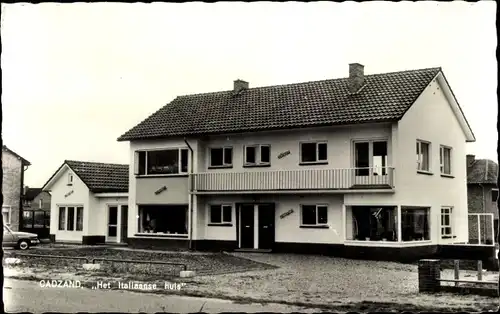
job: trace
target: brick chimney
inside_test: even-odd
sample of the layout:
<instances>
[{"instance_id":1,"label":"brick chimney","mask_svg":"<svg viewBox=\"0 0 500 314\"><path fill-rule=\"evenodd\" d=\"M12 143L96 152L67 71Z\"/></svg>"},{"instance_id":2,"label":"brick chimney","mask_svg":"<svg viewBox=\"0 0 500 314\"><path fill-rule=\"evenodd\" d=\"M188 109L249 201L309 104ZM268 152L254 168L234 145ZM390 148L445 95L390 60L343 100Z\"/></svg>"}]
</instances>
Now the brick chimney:
<instances>
[{"instance_id":1,"label":"brick chimney","mask_svg":"<svg viewBox=\"0 0 500 314\"><path fill-rule=\"evenodd\" d=\"M475 160L475 155L469 154L468 155L467 153L466 158L467 167L471 166Z\"/></svg>"},{"instance_id":2,"label":"brick chimney","mask_svg":"<svg viewBox=\"0 0 500 314\"><path fill-rule=\"evenodd\" d=\"M233 90L235 94L237 94L243 90L249 88L249 83L245 81L238 79L234 81L234 88Z\"/></svg>"},{"instance_id":3,"label":"brick chimney","mask_svg":"<svg viewBox=\"0 0 500 314\"><path fill-rule=\"evenodd\" d=\"M364 70L364 66L358 63L353 63L349 64L349 72L348 85L349 93L353 94L357 93L360 89L365 83Z\"/></svg>"}]
</instances>

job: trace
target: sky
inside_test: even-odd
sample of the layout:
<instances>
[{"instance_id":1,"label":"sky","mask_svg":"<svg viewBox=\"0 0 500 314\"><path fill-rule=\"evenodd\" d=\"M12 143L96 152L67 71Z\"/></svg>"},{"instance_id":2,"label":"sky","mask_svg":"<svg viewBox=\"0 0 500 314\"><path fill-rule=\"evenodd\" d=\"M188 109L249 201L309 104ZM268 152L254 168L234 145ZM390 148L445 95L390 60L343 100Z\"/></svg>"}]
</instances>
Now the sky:
<instances>
[{"instance_id":1,"label":"sky","mask_svg":"<svg viewBox=\"0 0 500 314\"><path fill-rule=\"evenodd\" d=\"M441 66L477 139L467 147L467 153L497 161L497 120L496 5L495 1L465 2L373 2L249 3L154 3L150 4L102 3L82 3L2 4L1 28L2 50L2 142L32 163L25 175L25 183L31 187L41 187L66 159L119 163L129 163L129 142L117 142L118 137L177 96L182 95L232 89L234 79L243 79L254 87L347 77L349 63L357 62L365 65L365 74L370 74Z\"/></svg>"}]
</instances>

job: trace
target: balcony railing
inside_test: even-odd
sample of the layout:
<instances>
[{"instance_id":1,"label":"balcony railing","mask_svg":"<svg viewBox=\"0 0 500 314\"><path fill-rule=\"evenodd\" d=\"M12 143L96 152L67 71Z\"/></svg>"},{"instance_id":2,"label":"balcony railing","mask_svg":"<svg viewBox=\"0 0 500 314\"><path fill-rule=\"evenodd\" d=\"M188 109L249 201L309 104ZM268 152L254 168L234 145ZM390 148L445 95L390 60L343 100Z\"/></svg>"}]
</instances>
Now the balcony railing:
<instances>
[{"instance_id":1,"label":"balcony railing","mask_svg":"<svg viewBox=\"0 0 500 314\"><path fill-rule=\"evenodd\" d=\"M390 189L394 188L394 168L390 167L377 167L373 168L324 169L292 170L264 171L253 171L233 173L225 172L215 172L197 173L191 175L192 189L193 192L214 192L237 191L287 191L310 190L347 190L370 189Z\"/></svg>"}]
</instances>

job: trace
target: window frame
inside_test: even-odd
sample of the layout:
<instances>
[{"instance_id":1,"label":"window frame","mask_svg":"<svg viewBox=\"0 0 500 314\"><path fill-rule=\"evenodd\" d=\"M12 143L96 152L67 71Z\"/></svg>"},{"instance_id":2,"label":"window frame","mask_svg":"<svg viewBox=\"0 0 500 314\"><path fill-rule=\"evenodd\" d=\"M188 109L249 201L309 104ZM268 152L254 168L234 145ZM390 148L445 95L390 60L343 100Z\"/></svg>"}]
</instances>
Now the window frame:
<instances>
[{"instance_id":1,"label":"window frame","mask_svg":"<svg viewBox=\"0 0 500 314\"><path fill-rule=\"evenodd\" d=\"M2 216L6 213L8 218L8 222L7 223L4 219L4 224L9 225L7 226L11 225L12 217L12 206L8 205L2 205Z\"/></svg>"},{"instance_id":2,"label":"window frame","mask_svg":"<svg viewBox=\"0 0 500 314\"><path fill-rule=\"evenodd\" d=\"M271 164L271 145L269 144L254 144L250 145L244 145L243 148L243 166L245 167L249 167L270 166ZM252 148L250 147L255 148L255 162L251 163L247 161L247 148ZM269 150L269 157L268 155L269 161L267 162L263 162L262 159L262 147L267 147Z\"/></svg>"},{"instance_id":3,"label":"window frame","mask_svg":"<svg viewBox=\"0 0 500 314\"><path fill-rule=\"evenodd\" d=\"M39 199L39 209L42 209L43 207L43 199Z\"/></svg>"},{"instance_id":4,"label":"window frame","mask_svg":"<svg viewBox=\"0 0 500 314\"><path fill-rule=\"evenodd\" d=\"M495 203L498 201L499 195L499 189L497 188L492 188L491 191L491 200L494 204ZM497 194L497 195L496 199L493 199L494 192L498 193Z\"/></svg>"},{"instance_id":5,"label":"window frame","mask_svg":"<svg viewBox=\"0 0 500 314\"><path fill-rule=\"evenodd\" d=\"M416 169L418 173L425 173L429 174L432 173L432 147L431 142L423 140L418 139L416 140L417 148L416 146L417 164L417 169ZM420 169L423 167L421 167L423 162L420 158L421 154L422 156L424 155L420 153L422 152L422 144L426 144L428 148L427 153L428 165L427 163L428 169Z\"/></svg>"},{"instance_id":6,"label":"window frame","mask_svg":"<svg viewBox=\"0 0 500 314\"><path fill-rule=\"evenodd\" d=\"M57 229L58 231L73 232L83 232L84 220L84 206L80 204L70 204L68 205L57 205L58 210L57 213L57 225L58 223ZM69 213L68 208L74 208L73 221L73 228L72 230L68 230ZM81 230L78 230L78 209L81 208L82 218ZM64 217L64 222L62 228L61 227L61 209L63 209Z\"/></svg>"},{"instance_id":7,"label":"window frame","mask_svg":"<svg viewBox=\"0 0 500 314\"><path fill-rule=\"evenodd\" d=\"M311 165L324 164L328 164L328 141L326 140L319 140L317 141L303 141L299 142L299 165ZM304 153L303 146L305 144L315 144L316 156L316 160L314 161L304 161L303 158L303 151ZM319 160L319 145L322 144L326 145L326 159Z\"/></svg>"},{"instance_id":8,"label":"window frame","mask_svg":"<svg viewBox=\"0 0 500 314\"><path fill-rule=\"evenodd\" d=\"M351 157L352 164L352 168L355 169L355 176L364 176L362 173L364 168L356 168L356 158L357 157L356 150L356 144L364 143L368 144L368 175L372 176L376 175L385 176L389 175L389 167L390 169L389 160L390 155L389 152L389 139L385 137L384 138L358 139L352 140L352 159ZM386 146L386 155L387 161L386 165L381 167L382 174L375 174L374 171L376 167L374 165L374 144L379 142L385 142Z\"/></svg>"},{"instance_id":9,"label":"window frame","mask_svg":"<svg viewBox=\"0 0 500 314\"><path fill-rule=\"evenodd\" d=\"M68 171L67 180L67 184L68 186L72 186L73 185L74 179L73 173L69 172Z\"/></svg>"},{"instance_id":10,"label":"window frame","mask_svg":"<svg viewBox=\"0 0 500 314\"><path fill-rule=\"evenodd\" d=\"M328 204L324 204L320 203L321 204L301 204L300 207L300 227L303 228L329 228L328 214L328 210L329 208ZM304 206L315 206L315 223L313 224L305 224L304 221ZM326 208L326 223L319 223L319 219L318 217L319 213L318 208L319 208L322 207Z\"/></svg>"},{"instance_id":11,"label":"window frame","mask_svg":"<svg viewBox=\"0 0 500 314\"><path fill-rule=\"evenodd\" d=\"M441 206L440 221L440 234L442 239L446 239L453 238L455 237L454 233L453 212L453 207L451 206ZM448 216L449 222L449 224L443 224L443 218L444 216ZM449 228L450 232L448 233L444 231L448 228ZM449 212L444 212L447 211Z\"/></svg>"},{"instance_id":12,"label":"window frame","mask_svg":"<svg viewBox=\"0 0 500 314\"><path fill-rule=\"evenodd\" d=\"M451 176L453 174L452 163L452 147L444 145L440 145L440 171L441 175L447 176ZM445 150L448 150L449 152L449 166L448 164L449 169L449 173L444 172L445 166L445 161L444 154Z\"/></svg>"},{"instance_id":13,"label":"window frame","mask_svg":"<svg viewBox=\"0 0 500 314\"><path fill-rule=\"evenodd\" d=\"M208 168L210 169L223 168L231 168L233 167L234 159L234 151L233 146L216 146L212 147L208 147L208 154L209 158L208 163ZM212 165L212 150L214 150L215 149L222 149L222 165ZM225 162L226 158L226 149L230 149L231 151L231 163L227 163Z\"/></svg>"},{"instance_id":14,"label":"window frame","mask_svg":"<svg viewBox=\"0 0 500 314\"><path fill-rule=\"evenodd\" d=\"M208 204L208 209L209 219L208 226L232 226L233 224L233 204L225 203L210 203L212 204ZM215 206L219 207L221 220L220 222L216 222L212 221L212 211L213 207L217 207ZM224 208L228 208L229 206L230 212L230 216L231 220L229 221L225 221L224 218Z\"/></svg>"},{"instance_id":15,"label":"window frame","mask_svg":"<svg viewBox=\"0 0 500 314\"><path fill-rule=\"evenodd\" d=\"M134 152L134 175L138 177L154 177L177 176L184 176L188 175L189 171L190 159L189 151L187 147L168 147L170 148L147 149L139 149ZM176 151L177 149L178 173L153 174L148 174L148 152L172 151ZM186 171L182 171L182 151L187 151L187 164ZM140 172L140 153L144 153L144 172L142 175Z\"/></svg>"}]
</instances>

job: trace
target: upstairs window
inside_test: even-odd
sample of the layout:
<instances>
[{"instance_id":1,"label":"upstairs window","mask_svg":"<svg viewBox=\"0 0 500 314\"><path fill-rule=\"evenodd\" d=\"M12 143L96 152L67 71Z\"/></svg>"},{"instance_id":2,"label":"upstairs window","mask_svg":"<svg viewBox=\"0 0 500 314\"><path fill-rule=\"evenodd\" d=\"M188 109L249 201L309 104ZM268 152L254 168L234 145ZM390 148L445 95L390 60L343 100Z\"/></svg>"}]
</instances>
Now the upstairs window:
<instances>
[{"instance_id":1,"label":"upstairs window","mask_svg":"<svg viewBox=\"0 0 500 314\"><path fill-rule=\"evenodd\" d=\"M135 166L135 175L159 175L182 174L186 174L188 171L188 149L181 148L183 149L168 149L162 150L140 151L136 151Z\"/></svg>"},{"instance_id":2,"label":"upstairs window","mask_svg":"<svg viewBox=\"0 0 500 314\"><path fill-rule=\"evenodd\" d=\"M68 178L67 178L68 180L67 185L71 186L73 183L73 175L72 173L68 173Z\"/></svg>"},{"instance_id":3,"label":"upstairs window","mask_svg":"<svg viewBox=\"0 0 500 314\"><path fill-rule=\"evenodd\" d=\"M451 147L441 146L440 149L440 168L441 174L451 175Z\"/></svg>"},{"instance_id":4,"label":"upstairs window","mask_svg":"<svg viewBox=\"0 0 500 314\"><path fill-rule=\"evenodd\" d=\"M219 147L217 148L210 148L210 167L232 167L232 154L233 152L232 147Z\"/></svg>"},{"instance_id":5,"label":"upstairs window","mask_svg":"<svg viewBox=\"0 0 500 314\"><path fill-rule=\"evenodd\" d=\"M387 141L358 141L354 143L354 155L355 175L358 176L381 175L388 175L388 145Z\"/></svg>"},{"instance_id":6,"label":"upstairs window","mask_svg":"<svg viewBox=\"0 0 500 314\"><path fill-rule=\"evenodd\" d=\"M497 202L499 194L499 190L497 189L492 189L491 194L492 198L492 202Z\"/></svg>"},{"instance_id":7,"label":"upstairs window","mask_svg":"<svg viewBox=\"0 0 500 314\"><path fill-rule=\"evenodd\" d=\"M244 166L249 166L270 165L270 145L253 145L251 146L245 146L245 155Z\"/></svg>"},{"instance_id":8,"label":"upstairs window","mask_svg":"<svg viewBox=\"0 0 500 314\"><path fill-rule=\"evenodd\" d=\"M418 140L416 144L417 169L417 171L430 172L430 143L428 142Z\"/></svg>"},{"instance_id":9,"label":"upstairs window","mask_svg":"<svg viewBox=\"0 0 500 314\"><path fill-rule=\"evenodd\" d=\"M42 209L43 207L43 199L39 199L39 209Z\"/></svg>"},{"instance_id":10,"label":"upstairs window","mask_svg":"<svg viewBox=\"0 0 500 314\"><path fill-rule=\"evenodd\" d=\"M308 143L300 143L300 163L305 164L323 163L327 162L327 142L310 142Z\"/></svg>"}]
</instances>

